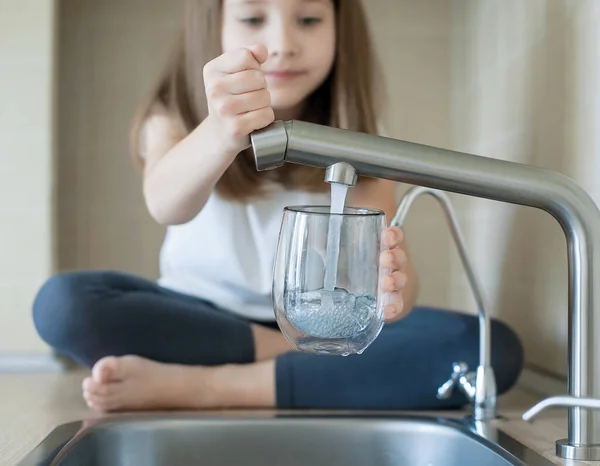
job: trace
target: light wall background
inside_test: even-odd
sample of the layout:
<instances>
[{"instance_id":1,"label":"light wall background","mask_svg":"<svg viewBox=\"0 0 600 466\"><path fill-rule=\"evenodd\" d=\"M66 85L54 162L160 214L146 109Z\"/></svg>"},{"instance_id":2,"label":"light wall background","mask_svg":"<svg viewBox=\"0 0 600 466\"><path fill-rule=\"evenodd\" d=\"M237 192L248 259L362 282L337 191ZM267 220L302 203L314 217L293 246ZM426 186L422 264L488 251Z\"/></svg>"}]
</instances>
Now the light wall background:
<instances>
[{"instance_id":1,"label":"light wall background","mask_svg":"<svg viewBox=\"0 0 600 466\"><path fill-rule=\"evenodd\" d=\"M54 50L55 42L55 6L53 1L25 0L1 0L0 5L0 353L11 351L36 351L45 349L33 331L30 315L31 301L36 291L52 271L55 260L54 210L53 187L55 161L53 157L55 140L54 135L54 96L53 87L56 65Z\"/></svg>"},{"instance_id":2,"label":"light wall background","mask_svg":"<svg viewBox=\"0 0 600 466\"><path fill-rule=\"evenodd\" d=\"M57 0L56 10L31 9L32 0L6 0L0 4L0 71L24 92L13 92L0 85L0 183L0 213L3 263L9 266L0 270L0 351L37 350L45 348L35 335L29 315L33 291L52 270L103 268L124 270L154 279L163 229L153 223L143 205L140 177L128 156L128 131L131 115L161 65L178 25L181 3L168 0ZM593 0L368 0L365 4L387 80L389 108L383 114L388 132L394 137L440 147L542 166L570 175L600 202L600 2ZM471 253L496 316L514 327L525 343L528 366L564 376L567 348L567 278L565 239L558 225L543 212L452 194ZM476 311L457 255L436 203L424 198L416 202L406 224L407 238L423 282L420 304ZM56 119L51 119L52 81L56 96ZM53 179L57 203L49 202ZM57 60L52 59L53 24ZM57 141L52 164L52 134ZM22 31L36 29L32 37ZM26 246L16 240L30 238Z\"/></svg>"}]
</instances>

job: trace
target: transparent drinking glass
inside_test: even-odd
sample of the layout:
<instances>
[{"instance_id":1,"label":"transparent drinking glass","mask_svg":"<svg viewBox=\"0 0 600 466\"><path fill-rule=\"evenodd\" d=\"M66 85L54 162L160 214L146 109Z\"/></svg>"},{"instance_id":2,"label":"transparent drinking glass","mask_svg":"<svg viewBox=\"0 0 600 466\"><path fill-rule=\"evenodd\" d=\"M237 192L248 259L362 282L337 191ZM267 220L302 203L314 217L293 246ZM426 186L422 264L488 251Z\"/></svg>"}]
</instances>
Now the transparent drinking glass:
<instances>
[{"instance_id":1,"label":"transparent drinking glass","mask_svg":"<svg viewBox=\"0 0 600 466\"><path fill-rule=\"evenodd\" d=\"M383 309L389 297L380 290L381 278L386 271L381 269L379 262L380 254L385 248L382 237L386 224L385 214L382 210L348 207L341 214L331 214L329 206L291 206L284 209L274 269L273 295L276 318L281 331L294 348L305 352L338 355L361 354L377 337L385 322Z\"/></svg>"}]
</instances>

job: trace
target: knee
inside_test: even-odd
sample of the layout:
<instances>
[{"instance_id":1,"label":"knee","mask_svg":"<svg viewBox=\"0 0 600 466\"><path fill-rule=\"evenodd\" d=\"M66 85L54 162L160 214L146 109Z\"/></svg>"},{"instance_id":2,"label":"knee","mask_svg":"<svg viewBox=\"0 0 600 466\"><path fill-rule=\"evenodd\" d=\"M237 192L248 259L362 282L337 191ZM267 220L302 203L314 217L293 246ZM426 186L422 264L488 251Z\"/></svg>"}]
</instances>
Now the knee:
<instances>
[{"instance_id":1,"label":"knee","mask_svg":"<svg viewBox=\"0 0 600 466\"><path fill-rule=\"evenodd\" d=\"M54 275L43 284L34 300L33 307L33 319L35 327L39 335L45 342L59 350L64 349L71 342L77 339L85 325L85 317L86 313L81 311L86 309L90 294L87 286L88 274L80 272L73 272Z\"/></svg>"},{"instance_id":2,"label":"knee","mask_svg":"<svg viewBox=\"0 0 600 466\"><path fill-rule=\"evenodd\" d=\"M498 394L502 394L514 386L520 376L524 363L524 353L522 344L518 336L509 326L501 322L493 320L492 324L491 333L492 352L491 357L497 385Z\"/></svg>"}]
</instances>

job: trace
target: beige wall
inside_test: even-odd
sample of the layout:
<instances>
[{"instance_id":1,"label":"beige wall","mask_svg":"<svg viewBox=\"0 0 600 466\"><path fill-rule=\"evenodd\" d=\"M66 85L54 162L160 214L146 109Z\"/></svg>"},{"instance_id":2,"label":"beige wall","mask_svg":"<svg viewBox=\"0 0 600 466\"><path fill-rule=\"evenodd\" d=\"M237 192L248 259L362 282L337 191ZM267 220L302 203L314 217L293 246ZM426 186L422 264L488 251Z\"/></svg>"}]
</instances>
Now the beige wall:
<instances>
[{"instance_id":1,"label":"beige wall","mask_svg":"<svg viewBox=\"0 0 600 466\"><path fill-rule=\"evenodd\" d=\"M52 162L53 128L52 110L53 88L54 2L50 0L2 0L0 6L0 352L33 351L46 349L35 333L31 320L31 302L36 291L52 270L53 262Z\"/></svg>"},{"instance_id":2,"label":"beige wall","mask_svg":"<svg viewBox=\"0 0 600 466\"><path fill-rule=\"evenodd\" d=\"M172 41L178 22L181 3L164 0L60 0L59 69L58 194L59 270L88 269L118 269L154 278L157 274L157 251L164 231L153 222L144 207L140 175L128 153L129 126L137 106L152 84Z\"/></svg>"}]
</instances>

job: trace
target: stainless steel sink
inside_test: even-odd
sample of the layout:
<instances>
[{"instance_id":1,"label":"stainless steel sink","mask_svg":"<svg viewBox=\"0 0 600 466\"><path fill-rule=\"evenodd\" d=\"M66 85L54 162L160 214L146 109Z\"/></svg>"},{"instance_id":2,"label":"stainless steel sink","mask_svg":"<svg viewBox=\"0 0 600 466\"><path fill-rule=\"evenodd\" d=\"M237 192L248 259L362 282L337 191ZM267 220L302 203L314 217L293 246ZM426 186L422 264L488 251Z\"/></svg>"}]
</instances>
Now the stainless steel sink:
<instances>
[{"instance_id":1,"label":"stainless steel sink","mask_svg":"<svg viewBox=\"0 0 600 466\"><path fill-rule=\"evenodd\" d=\"M25 466L59 465L64 466L166 466L195 465L228 466L236 465L325 466L465 466L552 465L549 461L496 429L487 432L495 441L491 441L474 432L466 421L441 418L401 416L307 416L275 414L267 417L157 417L133 417L101 421L87 426L80 422L62 425L54 431L20 465Z\"/></svg>"}]
</instances>

